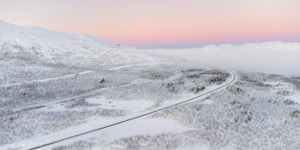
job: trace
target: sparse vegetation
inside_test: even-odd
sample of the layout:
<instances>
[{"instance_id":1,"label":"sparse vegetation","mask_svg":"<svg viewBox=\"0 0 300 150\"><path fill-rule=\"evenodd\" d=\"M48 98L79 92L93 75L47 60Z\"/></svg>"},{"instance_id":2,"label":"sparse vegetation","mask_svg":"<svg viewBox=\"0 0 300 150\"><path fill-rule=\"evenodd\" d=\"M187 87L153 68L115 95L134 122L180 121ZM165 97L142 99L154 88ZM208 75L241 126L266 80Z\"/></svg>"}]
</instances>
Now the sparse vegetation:
<instances>
[{"instance_id":1,"label":"sparse vegetation","mask_svg":"<svg viewBox=\"0 0 300 150\"><path fill-rule=\"evenodd\" d=\"M52 150L84 150L92 148L95 144L93 143L88 142L84 141L79 141L72 143L73 144L58 146L51 149Z\"/></svg>"},{"instance_id":2,"label":"sparse vegetation","mask_svg":"<svg viewBox=\"0 0 300 150\"><path fill-rule=\"evenodd\" d=\"M292 105L296 103L292 100L288 98L289 99L287 99L283 102L287 105Z\"/></svg>"},{"instance_id":3,"label":"sparse vegetation","mask_svg":"<svg viewBox=\"0 0 300 150\"><path fill-rule=\"evenodd\" d=\"M289 91L283 90L281 90L277 92L278 95L287 96L291 94L291 92Z\"/></svg>"},{"instance_id":4,"label":"sparse vegetation","mask_svg":"<svg viewBox=\"0 0 300 150\"><path fill-rule=\"evenodd\" d=\"M300 117L300 111L298 110L294 111L291 113L291 116L296 117Z\"/></svg>"},{"instance_id":5,"label":"sparse vegetation","mask_svg":"<svg viewBox=\"0 0 300 150\"><path fill-rule=\"evenodd\" d=\"M203 91L205 88L205 86L201 86L197 85L195 87L191 88L191 91L195 93L196 95L199 91Z\"/></svg>"},{"instance_id":6,"label":"sparse vegetation","mask_svg":"<svg viewBox=\"0 0 300 150\"><path fill-rule=\"evenodd\" d=\"M297 78L290 79L279 75L251 74L240 74L235 84L226 87L216 86L221 88L211 94L210 88L226 81L230 74L224 71L216 70L197 69L194 64L150 57L128 51L115 44L103 44L95 43L95 39L83 36L75 37L61 33L60 37L64 40L54 38L50 40L43 36L39 37L37 42L22 43L18 44L0 41L0 131L0 149L8 144L9 149L26 149L23 139L31 141L33 137L58 135L62 133L68 134L75 129L93 130L98 127L114 123L127 118L167 106L184 99L196 98L188 103L179 105L145 116L139 120L158 118L167 120L179 126L184 126L185 131L176 133L159 132L146 135L134 126L129 126L128 135L117 132L113 133L111 128L80 138L80 141L62 143L52 150L77 149L175 149L183 145L209 144L212 149L228 149L232 147L238 149L296 149L300 147L300 127L300 106L294 96L299 93L300 85ZM124 123L120 131L125 131ZM209 93L209 95L199 96L203 93ZM39 104L29 106L35 103Z\"/></svg>"},{"instance_id":7,"label":"sparse vegetation","mask_svg":"<svg viewBox=\"0 0 300 150\"><path fill-rule=\"evenodd\" d=\"M227 90L233 94L238 95L236 94L240 94L244 92L241 88L237 87L238 86L230 85L232 86L228 86L227 89Z\"/></svg>"}]
</instances>

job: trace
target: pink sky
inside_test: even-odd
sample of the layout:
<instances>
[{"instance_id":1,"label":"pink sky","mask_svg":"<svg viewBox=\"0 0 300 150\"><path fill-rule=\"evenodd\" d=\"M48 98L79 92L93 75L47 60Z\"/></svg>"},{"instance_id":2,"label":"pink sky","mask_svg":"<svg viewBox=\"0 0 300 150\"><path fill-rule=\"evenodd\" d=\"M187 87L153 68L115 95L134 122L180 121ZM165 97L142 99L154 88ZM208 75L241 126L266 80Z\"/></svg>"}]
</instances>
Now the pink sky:
<instances>
[{"instance_id":1,"label":"pink sky","mask_svg":"<svg viewBox=\"0 0 300 150\"><path fill-rule=\"evenodd\" d=\"M136 46L147 45L182 45L232 43L243 43L256 42L279 41L294 42L300 40L300 0L21 0L0 0L0 19L12 23L23 25L31 25L43 27L52 30L79 33L86 33L106 38L116 43Z\"/></svg>"}]
</instances>

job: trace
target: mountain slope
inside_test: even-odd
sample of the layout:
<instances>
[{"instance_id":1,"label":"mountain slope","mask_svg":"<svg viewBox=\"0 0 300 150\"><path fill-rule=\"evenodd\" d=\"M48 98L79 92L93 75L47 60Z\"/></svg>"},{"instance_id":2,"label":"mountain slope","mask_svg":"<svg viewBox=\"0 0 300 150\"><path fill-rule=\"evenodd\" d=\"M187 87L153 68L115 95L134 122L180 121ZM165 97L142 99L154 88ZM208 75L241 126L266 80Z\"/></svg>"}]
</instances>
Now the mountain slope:
<instances>
[{"instance_id":1,"label":"mountain slope","mask_svg":"<svg viewBox=\"0 0 300 150\"><path fill-rule=\"evenodd\" d=\"M146 64L157 63L161 59L154 58L137 53L131 49L115 45L107 40L87 35L80 35L57 32L29 26L19 26L0 21L0 103L2 106L23 104L40 101L74 96L83 93L99 89L103 87L99 82L104 78L111 81L105 84L109 86L121 85L132 79L115 71L110 71L110 69L116 67L129 66L135 64ZM125 77L129 79L121 79Z\"/></svg>"},{"instance_id":2,"label":"mountain slope","mask_svg":"<svg viewBox=\"0 0 300 150\"><path fill-rule=\"evenodd\" d=\"M64 62L69 60L73 63L78 61L78 59L82 59L79 61L94 59L92 60L105 65L115 65L139 62L148 60L147 58L142 56L137 55L132 52L129 53L130 50L119 47L112 43L104 39L87 35L80 35L57 32L47 30L36 27L28 26L18 26L10 24L0 21L0 58L4 59L17 58L41 60L46 60L51 62L60 61Z\"/></svg>"},{"instance_id":3,"label":"mountain slope","mask_svg":"<svg viewBox=\"0 0 300 150\"><path fill-rule=\"evenodd\" d=\"M28 149L46 144L51 144L46 149L197 149L299 149L300 144L300 76L290 77L256 73L231 73L214 70L208 70L198 65L174 59L170 60L146 56L95 37L55 32L33 27L20 27L0 21L0 149ZM250 44L239 46L222 45L218 46L208 46L201 49L174 51L159 51L159 55L164 52L182 57L182 54L194 56L196 61L208 60L223 66L222 60L235 60L231 64L237 64L245 68L250 69L242 62L251 59L267 69L265 65L271 57L270 52L285 55L292 67L297 69L299 65L299 51L296 44L267 43L263 44ZM203 97L199 96L230 82L230 85ZM158 109L153 115L143 115ZM144 116L136 120L130 120L138 116ZM105 126L106 130L96 130ZM260 52L253 56L253 51ZM257 54L263 56L259 60ZM173 105L165 109L160 108ZM190 103L181 103L188 100ZM125 124L124 119L128 120Z\"/></svg>"}]
</instances>

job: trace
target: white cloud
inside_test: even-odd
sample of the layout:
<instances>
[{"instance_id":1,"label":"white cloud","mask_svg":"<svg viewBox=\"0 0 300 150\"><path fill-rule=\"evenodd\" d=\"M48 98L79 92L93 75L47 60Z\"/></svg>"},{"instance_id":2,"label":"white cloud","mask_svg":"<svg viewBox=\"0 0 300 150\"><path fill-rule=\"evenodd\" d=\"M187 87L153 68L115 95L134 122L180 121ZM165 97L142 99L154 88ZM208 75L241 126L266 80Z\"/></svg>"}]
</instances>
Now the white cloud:
<instances>
[{"instance_id":1,"label":"white cloud","mask_svg":"<svg viewBox=\"0 0 300 150\"><path fill-rule=\"evenodd\" d=\"M210 67L217 68L240 71L247 72L259 72L276 74L291 75L300 75L300 43L284 43L274 42L272 43L253 44L237 45L222 45L216 46L212 45L201 48L185 49L178 49L166 50L160 49L150 50L146 50L146 53L154 54L155 55L173 58L177 58L196 62Z\"/></svg>"}]
</instances>

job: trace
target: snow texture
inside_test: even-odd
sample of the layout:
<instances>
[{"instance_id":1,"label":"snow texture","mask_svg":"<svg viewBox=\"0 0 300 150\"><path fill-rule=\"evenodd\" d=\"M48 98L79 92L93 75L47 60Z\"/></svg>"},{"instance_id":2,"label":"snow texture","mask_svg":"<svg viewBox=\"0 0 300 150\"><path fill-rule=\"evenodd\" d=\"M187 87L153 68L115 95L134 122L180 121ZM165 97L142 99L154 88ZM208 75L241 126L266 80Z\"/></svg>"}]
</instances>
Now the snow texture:
<instances>
[{"instance_id":1,"label":"snow texture","mask_svg":"<svg viewBox=\"0 0 300 150\"><path fill-rule=\"evenodd\" d=\"M85 132L120 121L188 99L227 83L234 76L225 71L207 68L201 65L181 60L157 57L146 55L132 48L118 46L103 39L86 35L79 35L50 31L35 27L13 25L0 21L0 149L29 149L35 146ZM44 148L57 150L66 149L113 149L117 150L126 149L268 149L288 149L295 150L300 148L300 77L257 73L245 73L239 72L237 82L209 95L206 95L186 104L173 107L163 111L116 126L67 140ZM282 61L289 57L291 61L283 63L289 67L283 69L283 65L275 64L279 70L289 73L297 73L299 44L267 43L259 45L253 44L238 46L208 46L187 54L195 56L191 60L206 57L202 62L210 62L226 65L241 62L239 65L249 68L243 61L244 58L238 50L242 49L248 58L256 58L257 53L251 54L250 50L260 51L265 59L258 59L257 63L261 64L274 58L265 58L269 53L283 54L282 50L288 50ZM231 63L221 62L225 56ZM177 57L182 51L171 54ZM234 70L237 66L231 65ZM197 55L200 51L201 57Z\"/></svg>"}]
</instances>

